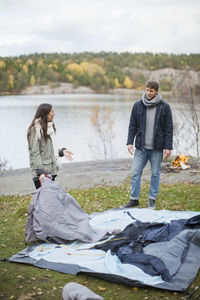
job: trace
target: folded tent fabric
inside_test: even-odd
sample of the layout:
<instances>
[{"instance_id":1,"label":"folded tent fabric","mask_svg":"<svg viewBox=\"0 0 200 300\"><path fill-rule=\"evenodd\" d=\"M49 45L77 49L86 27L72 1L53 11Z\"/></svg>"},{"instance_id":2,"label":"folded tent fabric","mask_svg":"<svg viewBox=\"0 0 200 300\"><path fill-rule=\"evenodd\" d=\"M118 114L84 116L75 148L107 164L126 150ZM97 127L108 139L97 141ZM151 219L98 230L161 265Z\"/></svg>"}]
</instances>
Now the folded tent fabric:
<instances>
[{"instance_id":1,"label":"folded tent fabric","mask_svg":"<svg viewBox=\"0 0 200 300\"><path fill-rule=\"evenodd\" d=\"M64 286L62 293L62 299L65 300L104 300L104 298L96 294L92 291L86 287L80 284L74 282L70 282Z\"/></svg>"},{"instance_id":2,"label":"folded tent fabric","mask_svg":"<svg viewBox=\"0 0 200 300\"><path fill-rule=\"evenodd\" d=\"M112 229L104 230L92 227L89 223L89 216L80 206L76 200L69 194L65 192L61 186L47 178L45 178L42 184L42 186L33 193L33 197L28 209L28 215L26 225L26 243L39 240L44 241L48 239L52 240L58 243L62 243L66 241L72 241L76 240L86 242L95 242L104 239L113 233L116 234L119 230L115 231Z\"/></svg>"}]
</instances>

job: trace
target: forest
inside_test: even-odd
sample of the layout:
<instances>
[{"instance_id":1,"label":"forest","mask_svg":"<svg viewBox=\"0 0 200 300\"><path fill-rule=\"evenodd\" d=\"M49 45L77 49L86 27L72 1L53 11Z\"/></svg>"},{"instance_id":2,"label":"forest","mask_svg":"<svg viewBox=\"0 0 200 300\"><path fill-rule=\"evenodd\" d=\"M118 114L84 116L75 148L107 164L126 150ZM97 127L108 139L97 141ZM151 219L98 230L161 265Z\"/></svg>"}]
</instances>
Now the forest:
<instances>
[{"instance_id":1,"label":"forest","mask_svg":"<svg viewBox=\"0 0 200 300\"><path fill-rule=\"evenodd\" d=\"M144 88L145 76L145 71L150 71L167 68L182 70L186 69L196 71L200 71L200 54L192 54L188 55L184 54L179 55L162 53L155 54L151 53L133 53L125 52L121 53L111 52L102 52L96 53L91 52L73 53L53 53L49 54L43 53L39 54L23 55L16 57L0 57L0 94L18 94L23 90L36 85L48 85L51 87L58 87L61 83L72 83L74 87L86 86L98 92L104 93L113 88L138 89L139 90ZM162 91L170 91L172 86L170 80L163 80L159 83Z\"/></svg>"}]
</instances>

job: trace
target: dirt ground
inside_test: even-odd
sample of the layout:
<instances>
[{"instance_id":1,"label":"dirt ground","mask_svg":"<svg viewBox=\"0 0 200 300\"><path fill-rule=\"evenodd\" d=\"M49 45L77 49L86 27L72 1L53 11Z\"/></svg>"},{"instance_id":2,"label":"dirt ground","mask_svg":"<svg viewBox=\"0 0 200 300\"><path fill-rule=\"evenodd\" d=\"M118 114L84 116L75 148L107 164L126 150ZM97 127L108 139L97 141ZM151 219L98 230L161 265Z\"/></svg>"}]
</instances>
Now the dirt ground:
<instances>
[{"instance_id":1,"label":"dirt ground","mask_svg":"<svg viewBox=\"0 0 200 300\"><path fill-rule=\"evenodd\" d=\"M56 181L67 190L78 188L83 188L92 187L100 184L109 185L120 185L131 173L131 167L132 159L116 159L118 160L75 162L67 163L63 164L58 174ZM0 173L0 195L30 194L35 190L30 173L30 169L19 169L15 170L9 170ZM162 162L161 183L172 184L180 182L190 182L200 184L200 160L191 159L189 162L190 168L185 170L171 170L169 167L171 163L169 162ZM150 178L150 170L148 164L143 173L142 180L144 182L149 182Z\"/></svg>"}]
</instances>

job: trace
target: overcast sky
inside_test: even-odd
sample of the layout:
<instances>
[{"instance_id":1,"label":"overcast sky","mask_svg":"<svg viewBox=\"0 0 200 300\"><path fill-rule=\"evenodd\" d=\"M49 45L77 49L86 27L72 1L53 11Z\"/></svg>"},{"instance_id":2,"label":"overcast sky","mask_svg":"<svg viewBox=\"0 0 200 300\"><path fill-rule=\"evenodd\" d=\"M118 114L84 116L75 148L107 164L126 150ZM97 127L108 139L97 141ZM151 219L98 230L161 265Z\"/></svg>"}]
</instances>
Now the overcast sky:
<instances>
[{"instance_id":1,"label":"overcast sky","mask_svg":"<svg viewBox=\"0 0 200 300\"><path fill-rule=\"evenodd\" d=\"M178 54L183 53L200 53L200 0L70 0L0 0L0 56L14 56L24 54L47 52L65 52L69 53L86 51L97 52L101 51L132 52L151 52L156 53L161 52Z\"/></svg>"}]
</instances>

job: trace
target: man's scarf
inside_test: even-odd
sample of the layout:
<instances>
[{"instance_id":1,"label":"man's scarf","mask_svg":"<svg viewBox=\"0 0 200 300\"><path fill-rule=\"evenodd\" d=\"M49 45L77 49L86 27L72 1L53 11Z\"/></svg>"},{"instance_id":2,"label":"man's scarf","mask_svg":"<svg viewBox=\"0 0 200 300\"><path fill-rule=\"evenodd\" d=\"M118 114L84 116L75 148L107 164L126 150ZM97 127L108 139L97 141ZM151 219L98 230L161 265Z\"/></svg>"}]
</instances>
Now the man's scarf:
<instances>
[{"instance_id":1,"label":"man's scarf","mask_svg":"<svg viewBox=\"0 0 200 300\"><path fill-rule=\"evenodd\" d=\"M146 94L145 92L142 97L142 101L145 106L150 107L156 106L162 99L161 95L158 93L155 97L150 100L147 99Z\"/></svg>"}]
</instances>

